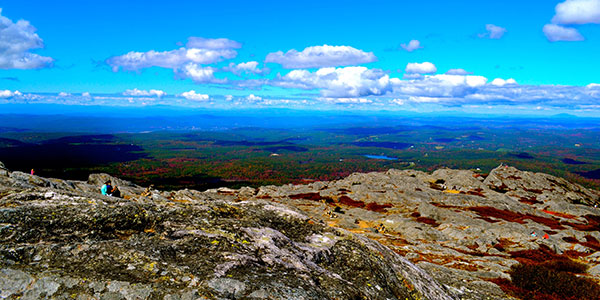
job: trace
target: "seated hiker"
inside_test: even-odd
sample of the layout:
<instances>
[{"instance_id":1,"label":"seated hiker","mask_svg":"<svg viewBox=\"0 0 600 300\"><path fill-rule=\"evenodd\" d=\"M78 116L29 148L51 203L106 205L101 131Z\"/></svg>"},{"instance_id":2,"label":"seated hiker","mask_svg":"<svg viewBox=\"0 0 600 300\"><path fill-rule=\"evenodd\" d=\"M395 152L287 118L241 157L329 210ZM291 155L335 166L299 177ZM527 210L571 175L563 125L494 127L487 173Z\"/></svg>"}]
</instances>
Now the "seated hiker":
<instances>
[{"instance_id":1,"label":"seated hiker","mask_svg":"<svg viewBox=\"0 0 600 300\"><path fill-rule=\"evenodd\" d=\"M112 188L110 195L111 196L120 198L121 196L120 190L119 190L116 186Z\"/></svg>"},{"instance_id":2,"label":"seated hiker","mask_svg":"<svg viewBox=\"0 0 600 300\"><path fill-rule=\"evenodd\" d=\"M104 195L111 196L112 194L113 188L110 180L107 180L101 188L101 192L103 196Z\"/></svg>"}]
</instances>

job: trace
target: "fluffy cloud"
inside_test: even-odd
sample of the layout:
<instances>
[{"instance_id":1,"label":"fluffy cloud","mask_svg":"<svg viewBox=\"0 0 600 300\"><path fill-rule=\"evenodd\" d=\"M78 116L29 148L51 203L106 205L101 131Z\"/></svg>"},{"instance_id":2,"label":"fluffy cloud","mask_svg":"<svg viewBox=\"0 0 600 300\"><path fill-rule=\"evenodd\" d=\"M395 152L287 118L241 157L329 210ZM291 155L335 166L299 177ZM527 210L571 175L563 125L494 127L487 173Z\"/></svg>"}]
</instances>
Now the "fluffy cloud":
<instances>
[{"instance_id":1,"label":"fluffy cloud","mask_svg":"<svg viewBox=\"0 0 600 300\"><path fill-rule=\"evenodd\" d=\"M335 98L342 98L359 97L371 95L382 95L391 90L390 80L388 75L380 69L369 69L365 67L345 67L343 68L322 68L314 72L310 72L307 70L294 70L282 77L280 77L271 82L272 85L289 88L312 89L320 89L321 96Z\"/></svg>"},{"instance_id":2,"label":"fluffy cloud","mask_svg":"<svg viewBox=\"0 0 600 300\"><path fill-rule=\"evenodd\" d=\"M211 64L227 59L234 58L237 54L236 50L224 49L203 49L193 48L189 49L183 48L175 50L159 52L153 50L146 52L130 52L124 55L109 58L107 62L113 69L113 71L117 71L121 68L128 71L133 71L153 67L158 67L176 69L188 63Z\"/></svg>"},{"instance_id":3,"label":"fluffy cloud","mask_svg":"<svg viewBox=\"0 0 600 300\"><path fill-rule=\"evenodd\" d=\"M190 91L182 93L179 96L183 97L189 100L200 101L207 101L210 99L209 95L205 94L199 94L194 90L190 90Z\"/></svg>"},{"instance_id":4,"label":"fluffy cloud","mask_svg":"<svg viewBox=\"0 0 600 300\"><path fill-rule=\"evenodd\" d=\"M0 90L0 98L9 98L17 96L22 96L22 93L18 91L19 90L12 92L14 91L6 90Z\"/></svg>"},{"instance_id":5,"label":"fluffy cloud","mask_svg":"<svg viewBox=\"0 0 600 300\"><path fill-rule=\"evenodd\" d=\"M547 38L550 42L563 41L583 41L584 38L576 29L572 28L564 27L559 25L553 24L547 24L543 27L543 31Z\"/></svg>"},{"instance_id":6,"label":"fluffy cloud","mask_svg":"<svg viewBox=\"0 0 600 300\"><path fill-rule=\"evenodd\" d=\"M224 49L237 49L242 47L241 43L231 40L225 38L211 39L204 38L200 37L189 37L186 46L188 48L211 49L219 50Z\"/></svg>"},{"instance_id":7,"label":"fluffy cloud","mask_svg":"<svg viewBox=\"0 0 600 300\"><path fill-rule=\"evenodd\" d=\"M202 67L199 65L211 64L236 57L238 51L232 50L241 47L240 43L230 40L222 38L218 39L209 39L197 37L190 37L186 46L175 50L165 51L156 51L138 52L132 51L123 55L108 58L106 62L115 72L121 69L129 71L135 71L152 67L172 68L177 74L192 78L195 82L219 82L212 76L214 68Z\"/></svg>"},{"instance_id":8,"label":"fluffy cloud","mask_svg":"<svg viewBox=\"0 0 600 300\"><path fill-rule=\"evenodd\" d=\"M277 63L282 65L282 67L287 69L308 68L316 68L342 66L356 65L376 61L375 55L371 52L365 52L349 46L334 46L324 45L322 46L316 46L308 47L300 52L294 49L290 50L285 53L281 51L270 53L266 56L265 62Z\"/></svg>"},{"instance_id":9,"label":"fluffy cloud","mask_svg":"<svg viewBox=\"0 0 600 300\"><path fill-rule=\"evenodd\" d=\"M420 44L420 41L416 40L412 40L407 44L401 44L401 47L405 50L409 52L415 51L415 50L423 48Z\"/></svg>"},{"instance_id":10,"label":"fluffy cloud","mask_svg":"<svg viewBox=\"0 0 600 300\"><path fill-rule=\"evenodd\" d=\"M261 74L266 74L270 72L271 71L267 68L263 68L263 69L258 68L259 63L255 61L248 61L250 62L245 62L237 64L231 63L230 63L228 67L223 68L224 71L228 71L233 73L237 75L244 73Z\"/></svg>"},{"instance_id":11,"label":"fluffy cloud","mask_svg":"<svg viewBox=\"0 0 600 300\"><path fill-rule=\"evenodd\" d=\"M246 101L247 100L251 102L257 102L262 100L262 97L258 96L253 95L255 94L250 94L250 95L246 97Z\"/></svg>"},{"instance_id":12,"label":"fluffy cloud","mask_svg":"<svg viewBox=\"0 0 600 300\"><path fill-rule=\"evenodd\" d=\"M552 20L553 23L562 24L577 24L600 23L600 0L567 0L567 1L557 4L555 8L556 13Z\"/></svg>"},{"instance_id":13,"label":"fluffy cloud","mask_svg":"<svg viewBox=\"0 0 600 300\"><path fill-rule=\"evenodd\" d=\"M463 69L459 68L457 69L452 69L448 70L445 74L450 75L468 75L473 74L473 72L469 72Z\"/></svg>"},{"instance_id":14,"label":"fluffy cloud","mask_svg":"<svg viewBox=\"0 0 600 300\"><path fill-rule=\"evenodd\" d=\"M122 95L131 96L151 96L162 97L166 95L166 92L159 90L152 89L148 91L149 90L140 90L136 88L128 90L122 93L124 94Z\"/></svg>"},{"instance_id":15,"label":"fluffy cloud","mask_svg":"<svg viewBox=\"0 0 600 300\"><path fill-rule=\"evenodd\" d=\"M2 11L0 7L0 69L37 69L51 66L53 62L53 58L38 55L30 52L33 49L44 48L43 40L35 33L36 29L26 20L18 20L15 24L9 19L1 15Z\"/></svg>"},{"instance_id":16,"label":"fluffy cloud","mask_svg":"<svg viewBox=\"0 0 600 300\"><path fill-rule=\"evenodd\" d=\"M189 63L183 67L179 74L185 78L191 78L194 82L199 83L225 83L228 81L224 79L218 79L214 77L215 68L209 67L202 67L201 65L193 63Z\"/></svg>"},{"instance_id":17,"label":"fluffy cloud","mask_svg":"<svg viewBox=\"0 0 600 300\"><path fill-rule=\"evenodd\" d=\"M489 83L496 86L503 86L509 84L517 84L517 82L512 78L505 80L500 78L496 78L491 82Z\"/></svg>"},{"instance_id":18,"label":"fluffy cloud","mask_svg":"<svg viewBox=\"0 0 600 300\"><path fill-rule=\"evenodd\" d=\"M72 95L70 93L62 92L61 92L57 94L59 95L57 96L62 97L67 97Z\"/></svg>"},{"instance_id":19,"label":"fluffy cloud","mask_svg":"<svg viewBox=\"0 0 600 300\"><path fill-rule=\"evenodd\" d=\"M437 72L437 69L434 64L433 64L429 62L424 62L422 63L408 63L405 69L406 74L407 73L428 74L429 74Z\"/></svg>"},{"instance_id":20,"label":"fluffy cloud","mask_svg":"<svg viewBox=\"0 0 600 300\"><path fill-rule=\"evenodd\" d=\"M491 24L486 24L486 33L480 34L479 35L480 39L481 38L500 39L505 34L507 30L505 28Z\"/></svg>"}]
</instances>

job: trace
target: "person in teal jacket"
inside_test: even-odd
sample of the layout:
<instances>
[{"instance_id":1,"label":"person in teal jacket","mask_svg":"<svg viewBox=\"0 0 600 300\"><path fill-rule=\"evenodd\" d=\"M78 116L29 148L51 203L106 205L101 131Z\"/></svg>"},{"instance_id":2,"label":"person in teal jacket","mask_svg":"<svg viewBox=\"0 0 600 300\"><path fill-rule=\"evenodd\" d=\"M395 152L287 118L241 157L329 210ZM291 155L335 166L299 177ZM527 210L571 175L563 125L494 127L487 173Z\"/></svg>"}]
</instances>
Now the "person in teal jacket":
<instances>
[{"instance_id":1,"label":"person in teal jacket","mask_svg":"<svg viewBox=\"0 0 600 300\"><path fill-rule=\"evenodd\" d=\"M101 191L102 195L112 196L111 195L113 189L111 185L111 181L109 180L108 179L102 187L101 186Z\"/></svg>"}]
</instances>

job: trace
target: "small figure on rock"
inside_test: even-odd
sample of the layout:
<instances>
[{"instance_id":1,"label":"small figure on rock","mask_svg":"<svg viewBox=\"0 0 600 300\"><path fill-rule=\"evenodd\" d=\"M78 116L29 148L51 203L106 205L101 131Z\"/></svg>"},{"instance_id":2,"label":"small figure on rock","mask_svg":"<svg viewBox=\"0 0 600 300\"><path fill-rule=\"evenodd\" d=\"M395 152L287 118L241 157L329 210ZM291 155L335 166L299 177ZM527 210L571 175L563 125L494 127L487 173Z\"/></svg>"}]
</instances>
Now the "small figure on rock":
<instances>
[{"instance_id":1,"label":"small figure on rock","mask_svg":"<svg viewBox=\"0 0 600 300\"><path fill-rule=\"evenodd\" d=\"M378 233L382 233L382 234L386 232L387 230L383 223L380 223L376 228L376 231L377 229Z\"/></svg>"},{"instance_id":2,"label":"small figure on rock","mask_svg":"<svg viewBox=\"0 0 600 300\"><path fill-rule=\"evenodd\" d=\"M101 186L101 191L102 195L104 195L116 197L120 197L120 191L117 187L113 187L111 181L109 180L108 179L102 187Z\"/></svg>"},{"instance_id":3,"label":"small figure on rock","mask_svg":"<svg viewBox=\"0 0 600 300\"><path fill-rule=\"evenodd\" d=\"M31 169L30 174L33 175L34 175L35 171L34 173L34 169Z\"/></svg>"},{"instance_id":4,"label":"small figure on rock","mask_svg":"<svg viewBox=\"0 0 600 300\"><path fill-rule=\"evenodd\" d=\"M145 191L141 193L142 198L143 197L147 197L153 194L152 193L153 184L152 184L144 190Z\"/></svg>"}]
</instances>

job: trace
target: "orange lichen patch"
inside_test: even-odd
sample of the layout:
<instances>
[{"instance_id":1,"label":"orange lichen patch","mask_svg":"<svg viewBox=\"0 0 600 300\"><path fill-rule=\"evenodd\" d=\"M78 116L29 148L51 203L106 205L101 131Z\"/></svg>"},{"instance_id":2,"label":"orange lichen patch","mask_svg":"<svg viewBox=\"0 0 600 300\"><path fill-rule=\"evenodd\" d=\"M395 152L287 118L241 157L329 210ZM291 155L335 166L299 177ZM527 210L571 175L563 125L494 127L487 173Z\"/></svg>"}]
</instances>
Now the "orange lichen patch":
<instances>
[{"instance_id":1,"label":"orange lichen patch","mask_svg":"<svg viewBox=\"0 0 600 300\"><path fill-rule=\"evenodd\" d=\"M449 189L451 190L444 190L445 193L456 194L461 194L461 191L455 190ZM464 193L463 191L462 193Z\"/></svg>"},{"instance_id":2,"label":"orange lichen patch","mask_svg":"<svg viewBox=\"0 0 600 300\"><path fill-rule=\"evenodd\" d=\"M359 228L368 228L373 227L369 224L370 223L363 220L359 220L357 224Z\"/></svg>"},{"instance_id":3,"label":"orange lichen patch","mask_svg":"<svg viewBox=\"0 0 600 300\"><path fill-rule=\"evenodd\" d=\"M155 230L152 228L148 228L143 230L145 231L143 232L148 233L155 233Z\"/></svg>"},{"instance_id":4,"label":"orange lichen patch","mask_svg":"<svg viewBox=\"0 0 600 300\"><path fill-rule=\"evenodd\" d=\"M331 221L328 221L326 222L327 226L332 227L338 227L339 223L339 221L335 220Z\"/></svg>"},{"instance_id":5,"label":"orange lichen patch","mask_svg":"<svg viewBox=\"0 0 600 300\"><path fill-rule=\"evenodd\" d=\"M393 207L393 205L388 203L384 204L380 204L373 202L369 202L371 203L366 204L365 209L376 212L386 212L387 210L387 208L389 208Z\"/></svg>"},{"instance_id":6,"label":"orange lichen patch","mask_svg":"<svg viewBox=\"0 0 600 300\"><path fill-rule=\"evenodd\" d=\"M523 214L514 212L507 210L501 210L493 207L485 206L480 207L469 207L468 209L477 213L481 216L479 218L493 223L493 222L498 222L489 218L492 217L497 219L501 219L510 222L514 222L524 224L527 219L538 223L543 224L553 229L561 230L565 229L558 220L555 219L542 217L529 214Z\"/></svg>"},{"instance_id":7,"label":"orange lichen patch","mask_svg":"<svg viewBox=\"0 0 600 300\"><path fill-rule=\"evenodd\" d=\"M569 214L552 211L547 210L543 209L542 212L556 216L569 219L574 219L578 217L570 214Z\"/></svg>"},{"instance_id":8,"label":"orange lichen patch","mask_svg":"<svg viewBox=\"0 0 600 300\"><path fill-rule=\"evenodd\" d=\"M366 204L362 201L357 201L347 196L344 195L338 198L339 203L342 204L353 207L363 208L365 205Z\"/></svg>"}]
</instances>

